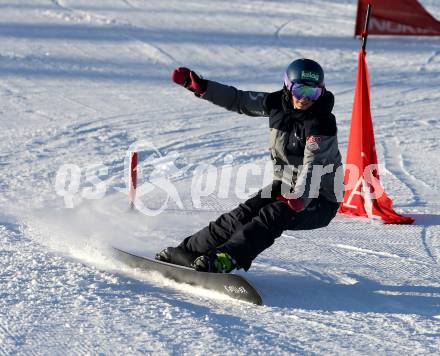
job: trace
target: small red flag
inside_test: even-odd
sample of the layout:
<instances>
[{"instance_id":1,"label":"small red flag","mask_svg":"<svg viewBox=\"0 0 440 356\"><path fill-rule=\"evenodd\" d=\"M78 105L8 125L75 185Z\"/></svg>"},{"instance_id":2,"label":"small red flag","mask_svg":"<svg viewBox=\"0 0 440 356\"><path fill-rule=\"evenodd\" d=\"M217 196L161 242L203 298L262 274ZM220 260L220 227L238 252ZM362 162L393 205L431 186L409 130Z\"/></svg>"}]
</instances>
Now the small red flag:
<instances>
[{"instance_id":1,"label":"small red flag","mask_svg":"<svg viewBox=\"0 0 440 356\"><path fill-rule=\"evenodd\" d=\"M381 219L388 224L410 224L414 222L413 218L400 215L393 210L391 200L386 194L380 182L372 119L370 108L370 87L368 71L365 55L365 51L361 48L359 55L358 70L348 147L344 183L346 187L344 199L340 206L340 212L346 214Z\"/></svg>"},{"instance_id":2,"label":"small red flag","mask_svg":"<svg viewBox=\"0 0 440 356\"><path fill-rule=\"evenodd\" d=\"M129 164L130 168L129 173L129 191L128 195L129 199L129 205L131 209L134 209L134 205L136 193L137 183L137 172L138 156L137 152L131 152L130 155L130 160Z\"/></svg>"}]
</instances>

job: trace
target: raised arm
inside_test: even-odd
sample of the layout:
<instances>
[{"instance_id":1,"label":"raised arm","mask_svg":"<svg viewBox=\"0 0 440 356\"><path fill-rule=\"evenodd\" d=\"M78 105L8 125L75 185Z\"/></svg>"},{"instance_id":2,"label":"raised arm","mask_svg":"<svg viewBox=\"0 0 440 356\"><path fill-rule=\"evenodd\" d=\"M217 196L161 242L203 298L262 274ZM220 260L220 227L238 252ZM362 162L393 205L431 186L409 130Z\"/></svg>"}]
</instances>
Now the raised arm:
<instances>
[{"instance_id":1,"label":"raised arm","mask_svg":"<svg viewBox=\"0 0 440 356\"><path fill-rule=\"evenodd\" d=\"M230 111L232 111L250 116L269 116L269 112L268 112L265 104L269 93L261 92L245 91L239 90L234 87L225 85L212 81L207 81L207 89L202 98L209 101Z\"/></svg>"},{"instance_id":2,"label":"raised arm","mask_svg":"<svg viewBox=\"0 0 440 356\"><path fill-rule=\"evenodd\" d=\"M191 91L197 96L206 100L225 109L250 116L269 116L269 111L266 104L269 93L261 92L243 91L239 90L234 87L225 85L212 81L207 80L200 78L195 72L183 67L175 69L172 76L173 81Z\"/></svg>"}]
</instances>

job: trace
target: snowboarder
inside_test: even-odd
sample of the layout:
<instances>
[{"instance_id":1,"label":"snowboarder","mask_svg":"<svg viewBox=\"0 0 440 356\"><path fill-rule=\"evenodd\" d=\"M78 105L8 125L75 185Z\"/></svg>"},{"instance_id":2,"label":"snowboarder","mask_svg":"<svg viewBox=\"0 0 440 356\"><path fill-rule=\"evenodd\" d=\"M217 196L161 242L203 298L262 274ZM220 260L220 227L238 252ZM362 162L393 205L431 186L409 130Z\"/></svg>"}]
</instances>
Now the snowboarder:
<instances>
[{"instance_id":1,"label":"snowboarder","mask_svg":"<svg viewBox=\"0 0 440 356\"><path fill-rule=\"evenodd\" d=\"M169 247L159 252L156 256L157 260L191 267L199 271L220 272L226 273L241 268L247 271L258 254L273 244L275 239L281 235L284 230L309 230L327 226L337 213L343 188L342 175L338 169L342 164L337 139L337 130L335 117L331 112L334 105L334 95L324 87L324 71L318 63L310 59L299 59L292 62L285 72L283 89L272 93L243 91L212 81L204 79L188 68L180 67L175 69L172 74L173 81L191 91L198 97L207 100L228 110L251 116L269 116L271 158L274 164L274 177L271 185L262 189L252 197L231 211L223 214L203 229L186 238L176 247Z\"/></svg>"}]
</instances>

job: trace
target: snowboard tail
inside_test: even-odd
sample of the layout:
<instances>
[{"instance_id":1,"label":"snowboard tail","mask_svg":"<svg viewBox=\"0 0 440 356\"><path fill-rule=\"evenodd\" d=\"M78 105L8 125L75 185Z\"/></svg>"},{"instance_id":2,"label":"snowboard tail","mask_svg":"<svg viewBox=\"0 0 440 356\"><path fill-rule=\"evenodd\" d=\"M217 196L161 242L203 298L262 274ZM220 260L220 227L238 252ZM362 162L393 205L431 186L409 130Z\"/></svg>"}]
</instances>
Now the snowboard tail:
<instances>
[{"instance_id":1,"label":"snowboard tail","mask_svg":"<svg viewBox=\"0 0 440 356\"><path fill-rule=\"evenodd\" d=\"M237 274L216 273L204 272L199 272L187 267L171 264L146 257L133 254L113 247L116 257L130 267L137 268L149 271L155 271L161 274L165 277L180 283L184 283L214 291L219 292L235 299L252 303L258 305L262 305L262 298L256 289L243 277Z\"/></svg>"}]
</instances>

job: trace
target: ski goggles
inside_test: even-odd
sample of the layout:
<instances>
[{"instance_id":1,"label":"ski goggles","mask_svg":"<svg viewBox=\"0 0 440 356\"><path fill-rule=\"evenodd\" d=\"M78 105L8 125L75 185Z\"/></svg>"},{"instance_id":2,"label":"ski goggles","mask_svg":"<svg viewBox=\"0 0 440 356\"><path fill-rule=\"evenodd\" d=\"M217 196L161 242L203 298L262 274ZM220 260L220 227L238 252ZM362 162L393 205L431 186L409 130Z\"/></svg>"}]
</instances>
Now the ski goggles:
<instances>
[{"instance_id":1,"label":"ski goggles","mask_svg":"<svg viewBox=\"0 0 440 356\"><path fill-rule=\"evenodd\" d=\"M306 84L298 83L292 83L285 74L284 82L286 86L289 91L296 99L300 100L304 98L309 99L307 100L315 101L321 96L323 92L323 88L318 86L311 86Z\"/></svg>"}]
</instances>

